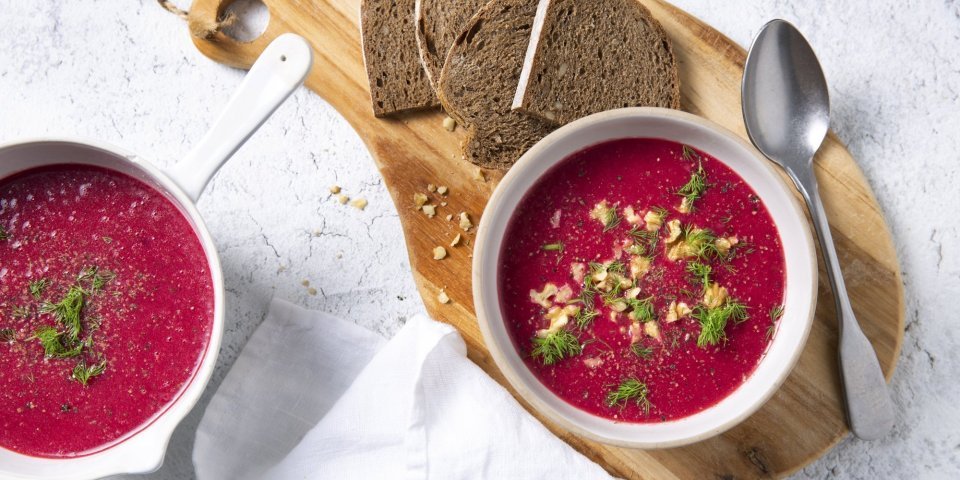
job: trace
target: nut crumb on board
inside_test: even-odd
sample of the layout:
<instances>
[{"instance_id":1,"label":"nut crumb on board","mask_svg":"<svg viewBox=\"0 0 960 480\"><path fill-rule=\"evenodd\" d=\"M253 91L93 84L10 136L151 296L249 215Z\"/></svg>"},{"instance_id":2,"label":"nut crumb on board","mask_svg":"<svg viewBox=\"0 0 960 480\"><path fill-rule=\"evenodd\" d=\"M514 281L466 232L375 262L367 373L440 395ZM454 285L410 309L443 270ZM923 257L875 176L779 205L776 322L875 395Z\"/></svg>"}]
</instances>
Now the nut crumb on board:
<instances>
[{"instance_id":1,"label":"nut crumb on board","mask_svg":"<svg viewBox=\"0 0 960 480\"><path fill-rule=\"evenodd\" d=\"M459 225L465 232L469 232L473 225L469 217L469 214L465 212L461 212L459 215Z\"/></svg>"},{"instance_id":2,"label":"nut crumb on board","mask_svg":"<svg viewBox=\"0 0 960 480\"><path fill-rule=\"evenodd\" d=\"M449 214L444 218L448 221L452 221L453 215L451 214Z\"/></svg>"},{"instance_id":3,"label":"nut crumb on board","mask_svg":"<svg viewBox=\"0 0 960 480\"><path fill-rule=\"evenodd\" d=\"M351 204L350 205L360 210L364 210L368 205L368 201L364 198L358 198L349 203Z\"/></svg>"},{"instance_id":4,"label":"nut crumb on board","mask_svg":"<svg viewBox=\"0 0 960 480\"><path fill-rule=\"evenodd\" d=\"M450 247L455 247L461 243L462 238L461 234L458 233L450 243Z\"/></svg>"},{"instance_id":5,"label":"nut crumb on board","mask_svg":"<svg viewBox=\"0 0 960 480\"><path fill-rule=\"evenodd\" d=\"M419 209L427 203L429 199L426 194L418 193L414 193L414 204L417 209Z\"/></svg>"},{"instance_id":6,"label":"nut crumb on board","mask_svg":"<svg viewBox=\"0 0 960 480\"><path fill-rule=\"evenodd\" d=\"M341 194L340 194L336 196L337 200L340 204L346 204L348 203L350 199L347 195Z\"/></svg>"},{"instance_id":7,"label":"nut crumb on board","mask_svg":"<svg viewBox=\"0 0 960 480\"><path fill-rule=\"evenodd\" d=\"M443 121L443 127L447 130L451 132L455 131L457 124L456 120L455 120L451 117L447 116Z\"/></svg>"},{"instance_id":8,"label":"nut crumb on board","mask_svg":"<svg viewBox=\"0 0 960 480\"><path fill-rule=\"evenodd\" d=\"M449 190L448 187L444 186L440 185L442 186L437 187L437 193L441 195L445 195L447 194Z\"/></svg>"},{"instance_id":9,"label":"nut crumb on board","mask_svg":"<svg viewBox=\"0 0 960 480\"><path fill-rule=\"evenodd\" d=\"M329 188L330 193L335 195L340 193L341 191L341 187L337 185L334 185Z\"/></svg>"},{"instance_id":10,"label":"nut crumb on board","mask_svg":"<svg viewBox=\"0 0 960 480\"><path fill-rule=\"evenodd\" d=\"M438 302L442 304L446 304L450 303L450 299L448 295L446 294L444 290L441 290L438 295L437 298Z\"/></svg>"},{"instance_id":11,"label":"nut crumb on board","mask_svg":"<svg viewBox=\"0 0 960 480\"><path fill-rule=\"evenodd\" d=\"M312 287L307 290L308 294L312 296L316 296L318 292L317 292L316 288L315 288Z\"/></svg>"},{"instance_id":12,"label":"nut crumb on board","mask_svg":"<svg viewBox=\"0 0 960 480\"><path fill-rule=\"evenodd\" d=\"M427 187L428 192L432 193L436 192L437 188L434 184L430 183L432 184L428 184Z\"/></svg>"},{"instance_id":13,"label":"nut crumb on board","mask_svg":"<svg viewBox=\"0 0 960 480\"><path fill-rule=\"evenodd\" d=\"M447 257L447 252L445 248L441 246L438 246L433 249L433 259L436 260L441 260Z\"/></svg>"},{"instance_id":14,"label":"nut crumb on board","mask_svg":"<svg viewBox=\"0 0 960 480\"><path fill-rule=\"evenodd\" d=\"M479 182L484 183L487 181L486 176L484 172L481 168L477 167L474 171L473 179Z\"/></svg>"},{"instance_id":15,"label":"nut crumb on board","mask_svg":"<svg viewBox=\"0 0 960 480\"><path fill-rule=\"evenodd\" d=\"M436 206L432 205L425 205L421 207L421 209L425 215L426 214L429 218L433 218L436 214Z\"/></svg>"},{"instance_id":16,"label":"nut crumb on board","mask_svg":"<svg viewBox=\"0 0 960 480\"><path fill-rule=\"evenodd\" d=\"M310 281L306 279L304 279L301 281L301 285L305 287L309 287L310 283Z\"/></svg>"}]
</instances>

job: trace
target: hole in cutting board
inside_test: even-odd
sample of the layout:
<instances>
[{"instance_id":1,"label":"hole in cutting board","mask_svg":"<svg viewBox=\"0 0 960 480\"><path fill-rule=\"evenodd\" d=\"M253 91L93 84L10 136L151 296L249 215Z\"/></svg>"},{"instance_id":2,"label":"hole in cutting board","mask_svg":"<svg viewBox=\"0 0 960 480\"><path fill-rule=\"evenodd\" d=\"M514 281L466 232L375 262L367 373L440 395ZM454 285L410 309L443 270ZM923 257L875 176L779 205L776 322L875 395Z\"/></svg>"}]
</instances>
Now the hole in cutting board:
<instances>
[{"instance_id":1,"label":"hole in cutting board","mask_svg":"<svg viewBox=\"0 0 960 480\"><path fill-rule=\"evenodd\" d=\"M236 0L229 5L224 12L225 16L233 14L237 17L237 21L223 30L225 34L241 42L251 42L260 36L266 29L269 23L270 16L269 11L265 4L260 0Z\"/></svg>"}]
</instances>

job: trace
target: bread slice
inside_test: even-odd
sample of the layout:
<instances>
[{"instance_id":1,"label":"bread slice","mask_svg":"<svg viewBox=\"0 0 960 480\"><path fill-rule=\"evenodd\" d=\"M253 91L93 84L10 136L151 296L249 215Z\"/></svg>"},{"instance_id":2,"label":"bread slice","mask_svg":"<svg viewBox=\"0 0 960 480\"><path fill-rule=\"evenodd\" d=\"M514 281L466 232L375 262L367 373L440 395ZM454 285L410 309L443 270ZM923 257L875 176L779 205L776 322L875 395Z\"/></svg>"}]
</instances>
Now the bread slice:
<instances>
[{"instance_id":1,"label":"bread slice","mask_svg":"<svg viewBox=\"0 0 960 480\"><path fill-rule=\"evenodd\" d=\"M442 68L448 52L455 40L472 16L482 8L489 0L416 0L415 5L416 31L416 37L421 61L431 84L436 90Z\"/></svg>"},{"instance_id":2,"label":"bread slice","mask_svg":"<svg viewBox=\"0 0 960 480\"><path fill-rule=\"evenodd\" d=\"M677 63L670 40L661 26L638 0L540 0L531 38L519 83L512 105L514 109L561 125L592 113L623 107L644 106L679 108L680 96Z\"/></svg>"},{"instance_id":3,"label":"bread slice","mask_svg":"<svg viewBox=\"0 0 960 480\"><path fill-rule=\"evenodd\" d=\"M475 14L457 37L446 58L440 77L438 93L443 108L467 130L463 151L465 158L481 167L507 169L530 147L553 129L553 125L512 109L511 102L516 89L537 6L535 0L492 0Z\"/></svg>"},{"instance_id":4,"label":"bread slice","mask_svg":"<svg viewBox=\"0 0 960 480\"><path fill-rule=\"evenodd\" d=\"M361 27L364 61L369 81L372 105L375 116L381 117L400 112L428 108L438 105L435 93L427 78L419 57L414 22L415 0L363 0L361 4Z\"/></svg>"}]
</instances>

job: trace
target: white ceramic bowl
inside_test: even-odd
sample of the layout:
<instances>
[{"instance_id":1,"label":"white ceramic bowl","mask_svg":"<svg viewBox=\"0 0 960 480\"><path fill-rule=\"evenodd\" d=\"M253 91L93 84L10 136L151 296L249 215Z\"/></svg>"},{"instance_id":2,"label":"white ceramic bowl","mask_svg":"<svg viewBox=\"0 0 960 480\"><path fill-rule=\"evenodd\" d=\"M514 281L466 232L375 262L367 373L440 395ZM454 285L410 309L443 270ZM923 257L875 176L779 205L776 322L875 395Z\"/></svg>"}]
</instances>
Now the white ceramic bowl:
<instances>
[{"instance_id":1,"label":"white ceramic bowl","mask_svg":"<svg viewBox=\"0 0 960 480\"><path fill-rule=\"evenodd\" d=\"M799 357L811 328L816 299L817 273L815 253L810 229L798 200L761 154L733 133L705 119L679 111L655 108L628 108L591 115L564 126L537 143L511 169L496 188L483 214L477 234L473 265L473 294L479 325L491 355L512 386L537 410L553 421L574 432L603 443L636 448L664 448L692 443L718 434L736 425L757 410L785 380ZM593 415L571 405L547 389L526 366L514 346L502 315L498 290L498 268L504 235L512 214L526 193L546 171L573 153L605 141L629 137L665 139L692 146L718 159L740 175L756 192L768 209L779 231L786 260L786 294L783 316L770 346L754 372L741 386L717 404L691 416L667 422L644 424L619 422Z\"/></svg>"}]
</instances>

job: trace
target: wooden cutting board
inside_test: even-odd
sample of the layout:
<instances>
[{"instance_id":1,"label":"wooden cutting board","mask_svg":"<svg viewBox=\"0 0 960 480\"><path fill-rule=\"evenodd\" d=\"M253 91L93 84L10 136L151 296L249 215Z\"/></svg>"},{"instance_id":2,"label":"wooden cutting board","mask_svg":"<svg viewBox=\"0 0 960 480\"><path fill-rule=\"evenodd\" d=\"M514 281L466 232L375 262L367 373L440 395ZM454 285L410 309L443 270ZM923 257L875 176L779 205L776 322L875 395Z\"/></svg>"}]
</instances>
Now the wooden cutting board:
<instances>
[{"instance_id":1,"label":"wooden cutting board","mask_svg":"<svg viewBox=\"0 0 960 480\"><path fill-rule=\"evenodd\" d=\"M315 61L306 85L337 109L352 125L368 147L399 210L415 279L431 316L456 326L467 342L471 359L509 388L485 348L474 314L470 280L472 234L465 235L468 245L449 249L449 257L441 261L432 260L432 248L448 244L459 231L456 221L445 221L445 215L466 211L476 223L501 174L487 171L485 183L476 179L476 168L460 159L459 148L462 132L449 133L442 127L443 114L435 111L407 115L393 120L376 119L372 114L360 43L359 0L264 0L272 16L264 35L250 43L240 43L220 33L194 41L199 50L215 61L247 69L271 40L284 32L295 32L307 38L315 48ZM837 327L833 302L821 260L819 296L815 323L803 354L791 376L770 401L744 423L719 436L687 447L649 451L612 447L585 440L545 421L555 434L617 476L631 478L761 478L788 475L817 458L846 435L837 362ZM817 174L857 318L876 349L887 379L891 377L899 355L904 329L904 299L901 276L893 244L881 211L860 169L832 132L817 157ZM739 88L746 51L699 20L660 0L640 0L659 20L673 40L681 71L682 109L709 118L746 138L740 107ZM413 208L413 193L425 192L427 183L449 186L446 206L432 220ZM219 17L230 0L195 0L190 14L191 32L203 31ZM443 306L436 298L442 288L453 301Z\"/></svg>"}]
</instances>

